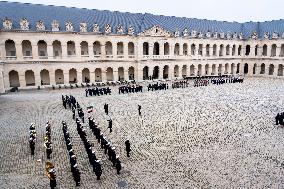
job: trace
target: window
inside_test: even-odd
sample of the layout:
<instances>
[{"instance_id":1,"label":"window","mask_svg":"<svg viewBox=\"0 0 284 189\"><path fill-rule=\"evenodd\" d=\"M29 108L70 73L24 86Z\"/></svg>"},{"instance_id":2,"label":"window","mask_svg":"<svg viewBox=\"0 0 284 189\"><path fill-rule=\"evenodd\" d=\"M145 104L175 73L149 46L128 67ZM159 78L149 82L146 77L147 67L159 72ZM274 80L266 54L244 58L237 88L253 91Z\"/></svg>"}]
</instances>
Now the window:
<instances>
[{"instance_id":1,"label":"window","mask_svg":"<svg viewBox=\"0 0 284 189\"><path fill-rule=\"evenodd\" d=\"M25 57L26 56L31 56L31 55L30 51L26 51Z\"/></svg>"},{"instance_id":2,"label":"window","mask_svg":"<svg viewBox=\"0 0 284 189\"><path fill-rule=\"evenodd\" d=\"M81 55L84 55L84 51L81 51Z\"/></svg>"},{"instance_id":3,"label":"window","mask_svg":"<svg viewBox=\"0 0 284 189\"><path fill-rule=\"evenodd\" d=\"M72 53L71 51L68 51L68 54L69 56L73 54Z\"/></svg>"},{"instance_id":4,"label":"window","mask_svg":"<svg viewBox=\"0 0 284 189\"><path fill-rule=\"evenodd\" d=\"M16 56L16 51L10 51L11 55L12 56Z\"/></svg>"},{"instance_id":5,"label":"window","mask_svg":"<svg viewBox=\"0 0 284 189\"><path fill-rule=\"evenodd\" d=\"M40 56L45 56L45 52L44 51L40 51Z\"/></svg>"},{"instance_id":6,"label":"window","mask_svg":"<svg viewBox=\"0 0 284 189\"><path fill-rule=\"evenodd\" d=\"M59 56L59 52L57 51L55 51L55 56Z\"/></svg>"}]
</instances>

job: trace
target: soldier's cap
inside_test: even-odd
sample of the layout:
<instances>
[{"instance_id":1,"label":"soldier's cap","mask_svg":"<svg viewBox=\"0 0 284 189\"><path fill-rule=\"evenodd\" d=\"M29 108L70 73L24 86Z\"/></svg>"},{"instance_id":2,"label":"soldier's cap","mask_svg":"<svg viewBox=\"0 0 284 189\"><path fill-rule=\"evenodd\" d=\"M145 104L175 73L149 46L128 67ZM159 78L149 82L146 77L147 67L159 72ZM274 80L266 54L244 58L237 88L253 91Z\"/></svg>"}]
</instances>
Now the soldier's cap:
<instances>
[{"instance_id":1,"label":"soldier's cap","mask_svg":"<svg viewBox=\"0 0 284 189\"><path fill-rule=\"evenodd\" d=\"M97 160L95 161L99 163L101 161L102 160Z\"/></svg>"},{"instance_id":2,"label":"soldier's cap","mask_svg":"<svg viewBox=\"0 0 284 189\"><path fill-rule=\"evenodd\" d=\"M102 136L103 136L103 133L99 134Z\"/></svg>"},{"instance_id":3,"label":"soldier's cap","mask_svg":"<svg viewBox=\"0 0 284 189\"><path fill-rule=\"evenodd\" d=\"M73 149L70 149L69 152L73 152Z\"/></svg>"},{"instance_id":4,"label":"soldier's cap","mask_svg":"<svg viewBox=\"0 0 284 189\"><path fill-rule=\"evenodd\" d=\"M72 155L71 158L76 158L76 155Z\"/></svg>"},{"instance_id":5,"label":"soldier's cap","mask_svg":"<svg viewBox=\"0 0 284 189\"><path fill-rule=\"evenodd\" d=\"M117 154L116 159L119 159L119 156Z\"/></svg>"},{"instance_id":6,"label":"soldier's cap","mask_svg":"<svg viewBox=\"0 0 284 189\"><path fill-rule=\"evenodd\" d=\"M115 147L112 147L113 150L115 150Z\"/></svg>"},{"instance_id":7,"label":"soldier's cap","mask_svg":"<svg viewBox=\"0 0 284 189\"><path fill-rule=\"evenodd\" d=\"M79 165L76 164L72 167L76 167L75 168Z\"/></svg>"}]
</instances>

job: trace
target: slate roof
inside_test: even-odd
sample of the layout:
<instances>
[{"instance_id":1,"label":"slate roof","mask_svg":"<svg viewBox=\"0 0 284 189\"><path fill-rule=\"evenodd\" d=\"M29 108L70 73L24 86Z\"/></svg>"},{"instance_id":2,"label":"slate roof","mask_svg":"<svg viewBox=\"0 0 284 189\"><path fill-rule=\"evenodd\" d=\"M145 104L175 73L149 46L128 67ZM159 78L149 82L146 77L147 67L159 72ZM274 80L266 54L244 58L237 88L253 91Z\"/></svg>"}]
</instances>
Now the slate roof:
<instances>
[{"instance_id":1,"label":"slate roof","mask_svg":"<svg viewBox=\"0 0 284 189\"><path fill-rule=\"evenodd\" d=\"M84 21L87 22L89 32L92 32L93 24L95 23L99 24L101 33L103 31L105 24L110 24L112 28L112 33L116 33L116 28L120 23L124 28L125 33L131 24L135 29L135 34L140 33L156 25L158 25L171 32L174 33L178 27L181 33L187 27L189 31L194 30L205 33L208 31L222 33L220 32L229 33L243 33L245 39L249 38L253 31L257 31L259 38L263 38L263 32L269 32L271 37L272 32L278 32L280 37L284 31L284 20L271 21L267 22L249 22L243 23L211 20L179 17L169 16L155 15L147 13L144 14L140 13L126 13L115 11L110 11L91 9L58 6L11 2L1 1L0 4L0 19L7 17L13 20L13 29L20 29L20 20L26 17L30 24L30 30L36 31L36 22L40 20L44 21L46 30L51 31L51 24L54 19L60 22L60 31L65 31L65 23L68 21L72 22L75 31L79 32L79 24ZM0 29L4 28L1 23Z\"/></svg>"}]
</instances>

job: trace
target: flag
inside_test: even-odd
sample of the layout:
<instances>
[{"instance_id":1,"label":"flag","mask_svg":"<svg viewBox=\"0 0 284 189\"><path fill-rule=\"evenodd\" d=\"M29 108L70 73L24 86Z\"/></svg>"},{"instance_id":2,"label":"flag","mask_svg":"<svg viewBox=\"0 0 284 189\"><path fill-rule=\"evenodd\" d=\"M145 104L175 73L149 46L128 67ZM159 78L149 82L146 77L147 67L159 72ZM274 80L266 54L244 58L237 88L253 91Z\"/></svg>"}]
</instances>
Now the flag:
<instances>
[{"instance_id":1,"label":"flag","mask_svg":"<svg viewBox=\"0 0 284 189\"><path fill-rule=\"evenodd\" d=\"M89 113L93 112L93 106L89 106L88 108L87 106L87 112Z\"/></svg>"}]
</instances>

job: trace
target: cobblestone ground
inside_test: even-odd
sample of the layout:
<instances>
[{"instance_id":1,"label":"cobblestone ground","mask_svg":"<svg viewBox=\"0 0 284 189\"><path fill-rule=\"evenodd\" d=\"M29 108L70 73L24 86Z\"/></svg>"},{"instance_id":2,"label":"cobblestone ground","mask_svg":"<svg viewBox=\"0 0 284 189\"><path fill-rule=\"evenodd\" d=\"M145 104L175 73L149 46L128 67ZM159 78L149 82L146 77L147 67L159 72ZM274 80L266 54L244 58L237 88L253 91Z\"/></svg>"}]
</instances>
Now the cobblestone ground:
<instances>
[{"instance_id":1,"label":"cobblestone ground","mask_svg":"<svg viewBox=\"0 0 284 189\"><path fill-rule=\"evenodd\" d=\"M68 125L78 159L78 165L82 175L81 188L118 188L124 184L126 188L284 188L284 128L274 125L274 118L276 113L284 111L284 84L283 80L255 78L245 80L244 84L230 84L202 87L150 92L146 91L142 93L118 95L117 87L113 89L113 95L109 96L91 97L86 98L84 88L72 89L29 91L23 91L0 96L0 188L10 189L19 188L49 188L49 181L44 172L44 165L46 160L45 149L43 145L43 139L45 131L45 122L49 120L52 126L52 135L53 147L52 161L55 165L57 174L58 188L75 188L75 183L71 174L68 156L61 127L61 121L65 120ZM73 94L84 108L91 104L95 106L94 116L99 123L101 128L117 149L123 164L121 175L117 175L115 170L102 152L88 127L88 138L95 143L97 150L97 156L103 161L103 175L101 181L97 181L88 160L83 144L76 131L75 123L72 119L72 112L63 108L61 100L61 94ZM35 122L38 135L35 157L31 156L28 141L28 130L31 122ZM109 103L110 116L113 120L113 131L110 135L107 129L107 117L103 112L103 103ZM131 139L132 151L131 157L127 158L124 149L124 142L127 138ZM138 116L137 105L142 104L142 117Z\"/></svg>"}]
</instances>

